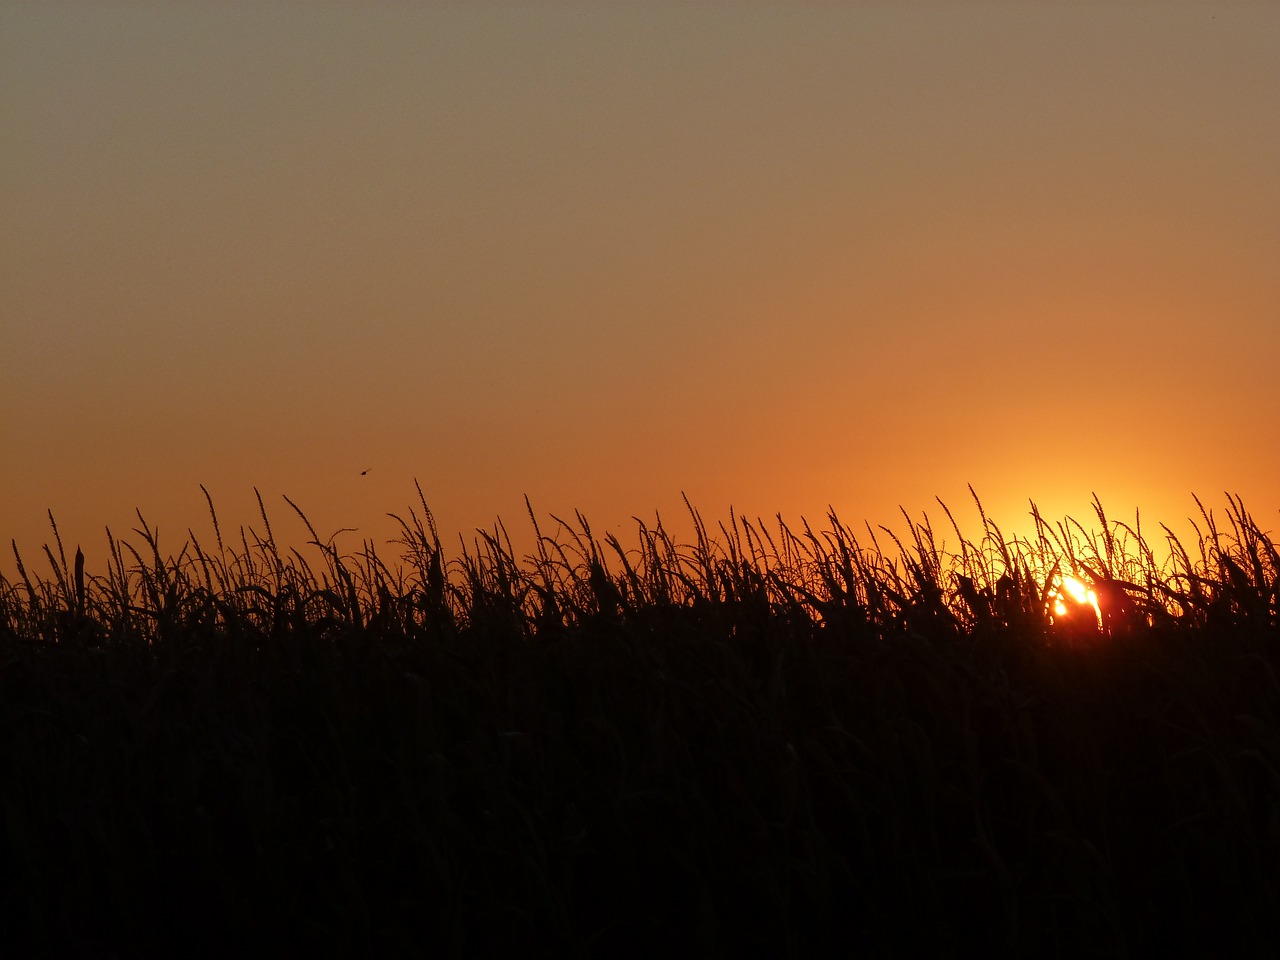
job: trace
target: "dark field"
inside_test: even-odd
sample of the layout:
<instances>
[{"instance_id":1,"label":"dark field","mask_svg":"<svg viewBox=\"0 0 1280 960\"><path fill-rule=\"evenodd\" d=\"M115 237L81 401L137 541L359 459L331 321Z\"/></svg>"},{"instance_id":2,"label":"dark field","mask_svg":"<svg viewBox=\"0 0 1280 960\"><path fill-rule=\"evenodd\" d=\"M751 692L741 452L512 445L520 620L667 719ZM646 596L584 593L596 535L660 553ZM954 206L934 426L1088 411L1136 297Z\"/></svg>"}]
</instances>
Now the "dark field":
<instances>
[{"instance_id":1,"label":"dark field","mask_svg":"<svg viewBox=\"0 0 1280 960\"><path fill-rule=\"evenodd\" d=\"M519 559L500 530L450 559L441 549L425 504L404 522L403 561L385 565L372 548L344 558L318 537L306 554L278 550L269 525L163 556L145 524L97 575L54 543L12 583L0 577L0 950L134 957L234 948L430 956L902 956L968 953L1014 956L1275 956L1280 944L1280 556L1237 499L1223 517L1203 511L1195 544L1160 535L1160 563L1139 530L1098 514L1094 525L1040 523L1037 539L1010 541L987 519L975 539L924 522L856 534L832 516L822 531L734 519L685 546L642 524L633 547L593 536L581 516ZM1070 574L1095 590L1099 608L1058 597L1059 576Z\"/></svg>"}]
</instances>

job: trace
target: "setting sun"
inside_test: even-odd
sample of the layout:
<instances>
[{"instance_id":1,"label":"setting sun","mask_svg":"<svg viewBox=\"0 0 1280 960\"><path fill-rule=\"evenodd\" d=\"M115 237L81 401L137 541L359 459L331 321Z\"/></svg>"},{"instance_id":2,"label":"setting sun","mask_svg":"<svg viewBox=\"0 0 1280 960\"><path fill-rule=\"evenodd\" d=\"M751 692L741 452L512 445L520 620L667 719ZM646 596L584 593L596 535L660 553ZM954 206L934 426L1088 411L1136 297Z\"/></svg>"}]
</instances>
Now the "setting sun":
<instances>
[{"instance_id":1,"label":"setting sun","mask_svg":"<svg viewBox=\"0 0 1280 960\"><path fill-rule=\"evenodd\" d=\"M1096 592L1074 577L1062 576L1054 596L1054 614L1058 617L1066 617L1072 614L1072 605L1077 609L1086 605L1091 606L1099 623L1103 620Z\"/></svg>"}]
</instances>

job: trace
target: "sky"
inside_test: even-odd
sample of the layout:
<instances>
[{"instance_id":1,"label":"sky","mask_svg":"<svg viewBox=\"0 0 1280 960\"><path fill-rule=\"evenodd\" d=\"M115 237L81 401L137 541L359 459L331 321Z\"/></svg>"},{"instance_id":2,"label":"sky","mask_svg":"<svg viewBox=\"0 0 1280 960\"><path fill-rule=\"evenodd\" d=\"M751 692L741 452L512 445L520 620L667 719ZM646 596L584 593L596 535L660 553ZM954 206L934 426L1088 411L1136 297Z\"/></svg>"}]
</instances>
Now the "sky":
<instances>
[{"instance_id":1,"label":"sky","mask_svg":"<svg viewBox=\"0 0 1280 960\"><path fill-rule=\"evenodd\" d=\"M631 536L637 518L679 528L685 495L713 526L729 514L821 523L830 506L847 525L903 525L899 509L940 520L939 497L978 535L969 484L1005 529L1023 530L1031 500L1049 517L1089 518L1095 492L1111 515L1156 530L1238 493L1266 530L1280 521L1280 3L201 3L0 3L0 570L12 570L11 538L34 570L53 514L68 550L81 543L91 568L106 563L106 528L131 541L139 509L169 550L213 535L201 484L211 493L224 533L257 521L256 488L281 542L308 539L284 495L345 549L387 541L421 489L448 544L502 520L517 540L528 527L525 496L541 520L583 512L597 535Z\"/></svg>"}]
</instances>

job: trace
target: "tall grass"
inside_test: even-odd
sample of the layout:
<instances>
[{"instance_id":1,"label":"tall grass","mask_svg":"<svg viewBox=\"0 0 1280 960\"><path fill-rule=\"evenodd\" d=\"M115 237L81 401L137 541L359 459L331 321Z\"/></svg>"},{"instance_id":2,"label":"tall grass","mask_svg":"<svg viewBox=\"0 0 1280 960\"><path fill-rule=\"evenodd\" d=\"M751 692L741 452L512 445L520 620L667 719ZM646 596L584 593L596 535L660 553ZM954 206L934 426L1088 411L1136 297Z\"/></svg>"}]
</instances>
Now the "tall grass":
<instances>
[{"instance_id":1,"label":"tall grass","mask_svg":"<svg viewBox=\"0 0 1280 960\"><path fill-rule=\"evenodd\" d=\"M884 955L979 948L992 953L1143 955L1169 947L1258 954L1280 945L1280 680L1280 554L1237 497L1218 516L1201 505L1193 543L1109 518L1095 499L1093 522L1034 520L1031 537L1007 537L976 501L982 529L971 539L941 503L945 526L905 515L897 528L751 520L732 514L712 530L691 505L689 543L638 520L632 539L594 534L586 517L530 519L534 548L518 557L502 524L449 556L420 490L386 561L372 542L345 556L289 501L311 536L307 551L280 549L260 497L261 526L226 542L210 500L213 539L166 552L141 516L132 542L108 535L107 569L87 572L79 549L69 564L56 524L38 576L14 548L18 579L0 579L0 878L16 944L147 954L224 940L462 956L507 949L583 957L676 948L710 954L806 955L833 945ZM1098 610L1063 589L1067 576L1093 589Z\"/></svg>"}]
</instances>

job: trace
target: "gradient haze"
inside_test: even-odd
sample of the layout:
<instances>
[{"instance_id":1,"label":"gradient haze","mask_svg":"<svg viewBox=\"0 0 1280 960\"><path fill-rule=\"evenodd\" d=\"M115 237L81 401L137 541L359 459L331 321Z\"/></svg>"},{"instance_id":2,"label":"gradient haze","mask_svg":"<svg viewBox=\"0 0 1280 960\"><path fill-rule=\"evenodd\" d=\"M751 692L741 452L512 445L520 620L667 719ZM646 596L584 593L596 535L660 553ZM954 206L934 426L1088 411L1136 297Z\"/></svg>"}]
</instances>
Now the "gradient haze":
<instances>
[{"instance_id":1,"label":"gradient haze","mask_svg":"<svg viewBox=\"0 0 1280 960\"><path fill-rule=\"evenodd\" d=\"M1280 4L965 4L38 4L3 2L0 6L0 538L17 540L30 567L50 534L46 509L95 566L104 562L105 527L126 535L139 507L170 548L210 530L200 483L214 496L225 532L254 519L258 488L280 536L304 538L280 495L289 494L325 536L343 526L382 543L421 485L447 539L502 519L522 528L526 493L541 516L583 510L597 531L629 532L631 516L677 518L681 491L713 521L738 512L820 520L829 503L851 524L936 509L937 494L967 517L970 482L996 517L1015 529L1033 498L1047 514L1086 516L1093 491L1119 517L1177 521L1228 490L1242 494L1265 528L1275 523L1280 459Z\"/></svg>"}]
</instances>

